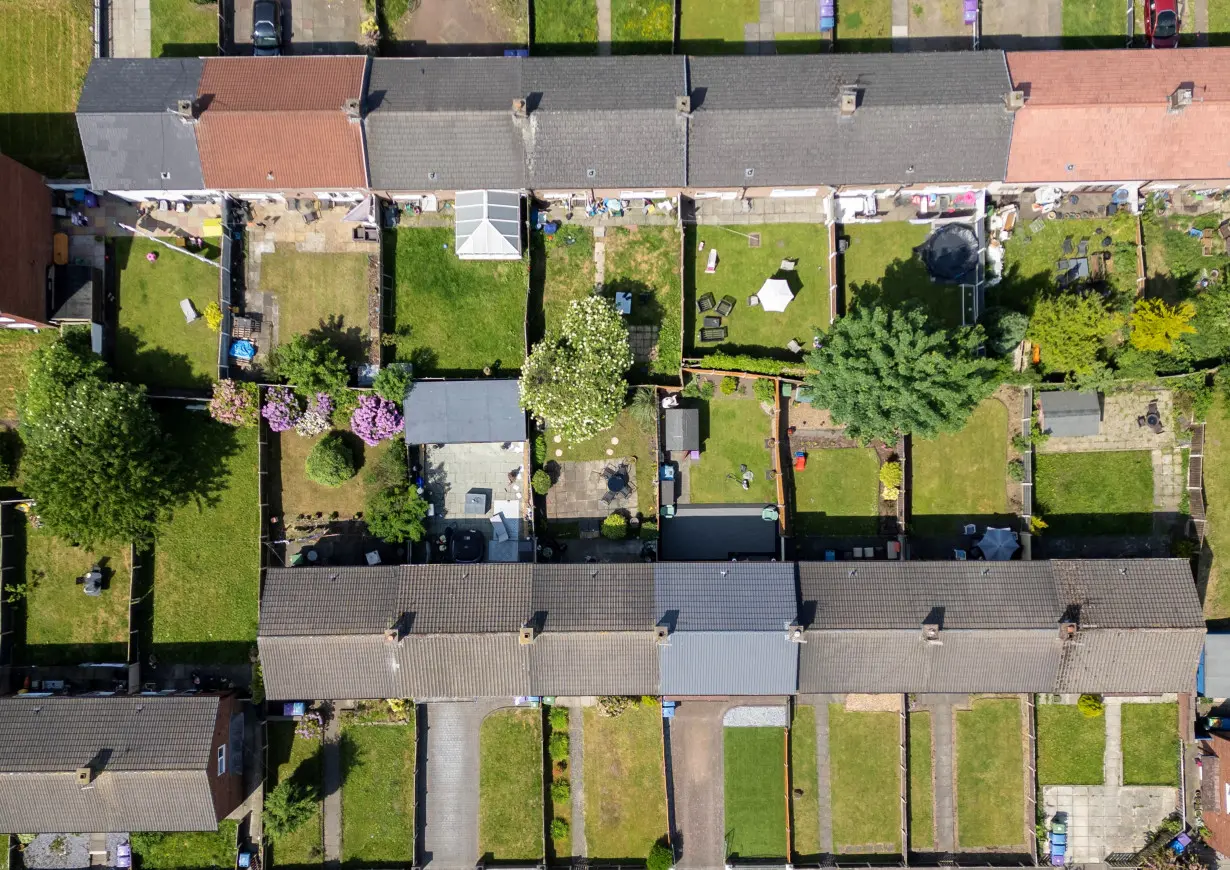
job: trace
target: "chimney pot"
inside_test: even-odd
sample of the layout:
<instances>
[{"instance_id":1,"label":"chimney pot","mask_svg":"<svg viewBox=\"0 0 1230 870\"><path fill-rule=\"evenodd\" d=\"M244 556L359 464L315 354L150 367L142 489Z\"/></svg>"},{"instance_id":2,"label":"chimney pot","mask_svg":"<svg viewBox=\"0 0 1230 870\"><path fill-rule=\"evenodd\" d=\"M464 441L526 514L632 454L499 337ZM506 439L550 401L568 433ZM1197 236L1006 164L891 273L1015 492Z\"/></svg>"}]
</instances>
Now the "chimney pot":
<instances>
[{"instance_id":1,"label":"chimney pot","mask_svg":"<svg viewBox=\"0 0 1230 870\"><path fill-rule=\"evenodd\" d=\"M1023 90L1015 89L1008 93L1005 99L1007 109L1011 112L1015 112L1024 107L1025 103L1025 93Z\"/></svg>"},{"instance_id":2,"label":"chimney pot","mask_svg":"<svg viewBox=\"0 0 1230 870\"><path fill-rule=\"evenodd\" d=\"M527 107L526 100L521 98L512 100L512 113L515 118L524 119L527 115Z\"/></svg>"},{"instance_id":3,"label":"chimney pot","mask_svg":"<svg viewBox=\"0 0 1230 870\"><path fill-rule=\"evenodd\" d=\"M533 625L527 622L522 625L519 631L519 643L522 645L529 645L534 643L535 639L535 630Z\"/></svg>"},{"instance_id":4,"label":"chimney pot","mask_svg":"<svg viewBox=\"0 0 1230 870\"><path fill-rule=\"evenodd\" d=\"M942 645L942 639L940 638L941 626L937 623L923 623L923 638L928 644Z\"/></svg>"},{"instance_id":5,"label":"chimney pot","mask_svg":"<svg viewBox=\"0 0 1230 870\"><path fill-rule=\"evenodd\" d=\"M843 117L849 117L854 114L858 106L859 93L857 88L849 86L842 88L840 96L840 112Z\"/></svg>"},{"instance_id":6,"label":"chimney pot","mask_svg":"<svg viewBox=\"0 0 1230 870\"><path fill-rule=\"evenodd\" d=\"M679 114L688 115L691 113L691 101L690 96L685 95L677 97L676 102L676 108Z\"/></svg>"},{"instance_id":7,"label":"chimney pot","mask_svg":"<svg viewBox=\"0 0 1230 870\"><path fill-rule=\"evenodd\" d=\"M190 99L181 99L176 101L176 113L183 119L189 121L196 121L196 105L194 100Z\"/></svg>"},{"instance_id":8,"label":"chimney pot","mask_svg":"<svg viewBox=\"0 0 1230 870\"><path fill-rule=\"evenodd\" d=\"M655 628L655 641L660 645L664 645L669 641L670 630L668 625L660 623Z\"/></svg>"},{"instance_id":9,"label":"chimney pot","mask_svg":"<svg viewBox=\"0 0 1230 870\"><path fill-rule=\"evenodd\" d=\"M343 104L343 111L350 122L358 122L361 117L361 101L357 98L347 98Z\"/></svg>"},{"instance_id":10,"label":"chimney pot","mask_svg":"<svg viewBox=\"0 0 1230 870\"><path fill-rule=\"evenodd\" d=\"M93 771L91 767L87 766L76 769L76 777L79 784L87 784L91 782L93 778Z\"/></svg>"}]
</instances>

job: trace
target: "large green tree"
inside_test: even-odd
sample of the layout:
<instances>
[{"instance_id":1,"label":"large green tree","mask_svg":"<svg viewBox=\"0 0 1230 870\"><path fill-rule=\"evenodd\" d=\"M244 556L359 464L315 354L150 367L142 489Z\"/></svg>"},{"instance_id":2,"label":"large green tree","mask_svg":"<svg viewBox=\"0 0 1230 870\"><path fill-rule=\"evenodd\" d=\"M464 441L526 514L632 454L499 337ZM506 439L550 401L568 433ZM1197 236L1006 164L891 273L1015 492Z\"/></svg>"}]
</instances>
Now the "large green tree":
<instances>
[{"instance_id":1,"label":"large green tree","mask_svg":"<svg viewBox=\"0 0 1230 870\"><path fill-rule=\"evenodd\" d=\"M807 384L814 392L815 406L827 408L835 421L846 425L848 434L865 442L876 439L892 443L898 435L915 434L924 437L961 428L973 407L993 390L997 364L977 355L983 336L981 327L950 330L935 326L918 306L894 309L860 305L835 323L821 348L809 354Z\"/></svg>"},{"instance_id":2,"label":"large green tree","mask_svg":"<svg viewBox=\"0 0 1230 870\"><path fill-rule=\"evenodd\" d=\"M1046 371L1080 376L1088 375L1104 363L1108 345L1123 326L1123 316L1109 310L1101 297L1095 293L1061 293L1037 301L1026 337L1040 348L1042 365Z\"/></svg>"}]
</instances>

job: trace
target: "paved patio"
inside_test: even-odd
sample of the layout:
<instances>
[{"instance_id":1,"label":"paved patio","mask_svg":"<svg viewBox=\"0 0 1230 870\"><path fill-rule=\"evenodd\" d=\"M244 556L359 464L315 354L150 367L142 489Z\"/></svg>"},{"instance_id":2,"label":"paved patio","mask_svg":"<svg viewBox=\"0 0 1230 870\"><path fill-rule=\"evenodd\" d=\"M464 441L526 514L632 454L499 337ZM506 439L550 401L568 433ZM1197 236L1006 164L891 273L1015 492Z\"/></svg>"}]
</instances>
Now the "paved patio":
<instances>
[{"instance_id":1,"label":"paved patio","mask_svg":"<svg viewBox=\"0 0 1230 870\"><path fill-rule=\"evenodd\" d=\"M1076 437L1051 437L1037 449L1037 453L1061 453L1134 450L1166 450L1175 446L1173 403L1172 394L1166 390L1112 394L1104 396L1103 415L1100 434L1094 436ZM1153 401L1157 403L1163 427L1162 433L1154 433L1148 427L1138 425L1137 418L1144 415L1149 404Z\"/></svg>"},{"instance_id":2,"label":"paved patio","mask_svg":"<svg viewBox=\"0 0 1230 870\"><path fill-rule=\"evenodd\" d=\"M607 488L601 477L603 469L627 463L630 485L635 483L635 458L612 456L609 460L565 462L559 463L558 476L547 497L547 515L554 521L567 521L580 520L583 532L597 530L604 518L615 511L626 511L635 516L638 509L638 493L634 491L624 498L618 498L606 505L601 500Z\"/></svg>"}]
</instances>

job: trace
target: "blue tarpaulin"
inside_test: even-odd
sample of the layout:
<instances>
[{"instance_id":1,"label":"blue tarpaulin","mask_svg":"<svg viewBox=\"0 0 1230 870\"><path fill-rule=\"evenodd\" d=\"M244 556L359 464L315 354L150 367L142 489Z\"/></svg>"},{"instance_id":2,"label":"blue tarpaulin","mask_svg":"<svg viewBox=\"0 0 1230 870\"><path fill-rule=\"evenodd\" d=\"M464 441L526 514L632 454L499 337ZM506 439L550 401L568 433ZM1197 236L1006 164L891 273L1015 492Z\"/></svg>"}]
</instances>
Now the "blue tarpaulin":
<instances>
[{"instance_id":1,"label":"blue tarpaulin","mask_svg":"<svg viewBox=\"0 0 1230 870\"><path fill-rule=\"evenodd\" d=\"M256 351L255 347L249 340L236 340L231 343L229 354L232 358L246 360L250 360L254 358Z\"/></svg>"}]
</instances>

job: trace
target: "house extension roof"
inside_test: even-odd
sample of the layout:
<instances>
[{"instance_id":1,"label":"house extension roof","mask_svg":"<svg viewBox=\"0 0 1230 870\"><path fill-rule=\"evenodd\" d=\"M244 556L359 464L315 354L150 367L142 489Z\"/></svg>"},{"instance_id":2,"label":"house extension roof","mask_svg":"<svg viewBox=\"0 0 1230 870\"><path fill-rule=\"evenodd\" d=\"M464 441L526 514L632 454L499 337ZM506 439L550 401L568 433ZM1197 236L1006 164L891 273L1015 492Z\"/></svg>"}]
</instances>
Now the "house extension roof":
<instances>
[{"instance_id":1,"label":"house extension roof","mask_svg":"<svg viewBox=\"0 0 1230 870\"><path fill-rule=\"evenodd\" d=\"M52 261L52 235L51 194L39 173L4 155L0 155L0 189L6 192L0 204L0 261L5 264L5 279L0 285L0 313L44 323L47 317L46 286L46 270Z\"/></svg>"},{"instance_id":2,"label":"house extension roof","mask_svg":"<svg viewBox=\"0 0 1230 870\"><path fill-rule=\"evenodd\" d=\"M1166 181L1221 179L1227 175L1222 145L1230 132L1230 48L1180 48L1162 51L1126 52L1120 50L1009 52L1008 65L1014 88L1026 92L1026 103L1016 116L1006 180L1012 182ZM1181 85L1193 88L1191 104L1175 111L1168 108L1168 99Z\"/></svg>"},{"instance_id":3,"label":"house extension roof","mask_svg":"<svg viewBox=\"0 0 1230 870\"><path fill-rule=\"evenodd\" d=\"M216 820L207 771L212 761L212 742L220 701L217 696L112 696L106 697L0 698L0 832L215 830ZM94 771L93 788L82 790L75 771L88 766Z\"/></svg>"},{"instance_id":4,"label":"house extension roof","mask_svg":"<svg viewBox=\"0 0 1230 870\"><path fill-rule=\"evenodd\" d=\"M325 190L365 188L367 179L360 120L348 118L344 108L346 100L363 98L366 58L362 56L290 56L256 58L224 57L204 59L197 96L201 109L197 132L206 186L220 189L282 190L305 189Z\"/></svg>"},{"instance_id":5,"label":"house extension roof","mask_svg":"<svg viewBox=\"0 0 1230 870\"><path fill-rule=\"evenodd\" d=\"M504 443L525 441L527 435L525 414L520 405L520 390L518 381L509 378L465 381L416 381L404 401L405 439L408 444Z\"/></svg>"},{"instance_id":6,"label":"house extension roof","mask_svg":"<svg viewBox=\"0 0 1230 870\"><path fill-rule=\"evenodd\" d=\"M660 518L662 558L672 560L726 560L733 556L769 558L777 555L777 522L762 519L763 505L688 504L677 506L674 516Z\"/></svg>"},{"instance_id":7,"label":"house extension roof","mask_svg":"<svg viewBox=\"0 0 1230 870\"><path fill-rule=\"evenodd\" d=\"M689 183L695 186L738 186L973 181L1003 177L1013 123L1003 101L1010 88L1002 51L733 57L690 57L693 119L688 145ZM846 87L858 89L858 108L845 118L839 109L841 91Z\"/></svg>"}]
</instances>

